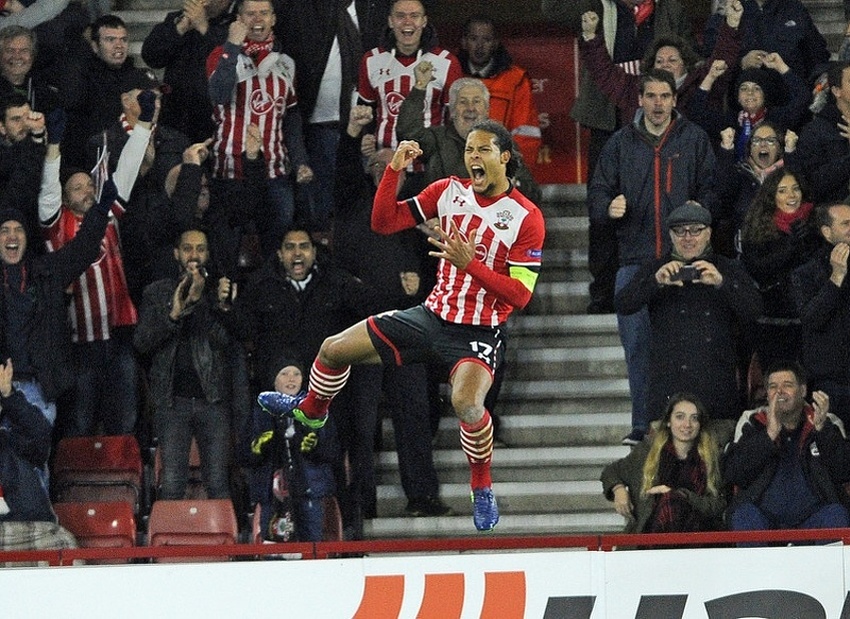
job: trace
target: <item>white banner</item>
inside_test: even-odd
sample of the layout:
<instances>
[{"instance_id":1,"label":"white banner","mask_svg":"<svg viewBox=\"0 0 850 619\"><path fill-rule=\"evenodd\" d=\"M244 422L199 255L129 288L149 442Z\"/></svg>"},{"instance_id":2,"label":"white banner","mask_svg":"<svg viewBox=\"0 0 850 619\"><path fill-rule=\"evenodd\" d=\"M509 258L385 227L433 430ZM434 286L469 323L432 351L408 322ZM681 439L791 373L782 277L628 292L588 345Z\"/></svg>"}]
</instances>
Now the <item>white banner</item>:
<instances>
[{"instance_id":1,"label":"white banner","mask_svg":"<svg viewBox=\"0 0 850 619\"><path fill-rule=\"evenodd\" d=\"M437 619L466 618L513 619L528 618L563 619L741 619L751 617L774 619L850 619L850 606L844 610L847 595L848 549L838 546L753 549L698 549L603 552L573 551L382 557L359 559L282 561L276 560L217 563L0 569L0 616L4 618L83 617L87 618L246 617L361 619L406 618Z\"/></svg>"}]
</instances>

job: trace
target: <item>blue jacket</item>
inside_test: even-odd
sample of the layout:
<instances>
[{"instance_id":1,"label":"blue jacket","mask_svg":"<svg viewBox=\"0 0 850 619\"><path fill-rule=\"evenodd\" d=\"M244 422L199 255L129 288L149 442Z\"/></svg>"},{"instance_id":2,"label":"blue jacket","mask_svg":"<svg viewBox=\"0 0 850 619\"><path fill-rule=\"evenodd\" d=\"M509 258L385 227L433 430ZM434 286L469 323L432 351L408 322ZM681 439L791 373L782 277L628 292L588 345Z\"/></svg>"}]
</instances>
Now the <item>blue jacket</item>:
<instances>
[{"instance_id":1,"label":"blue jacket","mask_svg":"<svg viewBox=\"0 0 850 619\"><path fill-rule=\"evenodd\" d=\"M43 521L56 522L56 517L38 471L47 459L50 451L52 426L38 408L28 402L21 392L13 390L9 397L0 397L0 478L5 500L11 512L0 517L0 521Z\"/></svg>"},{"instance_id":2,"label":"blue jacket","mask_svg":"<svg viewBox=\"0 0 850 619\"><path fill-rule=\"evenodd\" d=\"M742 55L755 49L779 53L783 59L795 73L804 79L810 80L816 70L821 70L831 57L825 39L815 25L807 8L798 0L767 0L761 8L755 0L744 0L743 5L744 11L740 27L743 39Z\"/></svg>"},{"instance_id":3,"label":"blue jacket","mask_svg":"<svg viewBox=\"0 0 850 619\"><path fill-rule=\"evenodd\" d=\"M671 246L665 222L670 212L688 200L696 200L716 215L718 208L714 190L715 158L708 136L702 129L684 118L674 110L672 121L658 145L653 145L638 126L643 120L643 110L638 110L634 122L616 132L607 142L600 155L594 176L588 188L588 208L592 219L603 222L612 222L616 229L621 265L634 265L664 255L670 251ZM612 221L608 215L608 208L612 200L620 194L625 195L627 203L625 217Z\"/></svg>"}]
</instances>

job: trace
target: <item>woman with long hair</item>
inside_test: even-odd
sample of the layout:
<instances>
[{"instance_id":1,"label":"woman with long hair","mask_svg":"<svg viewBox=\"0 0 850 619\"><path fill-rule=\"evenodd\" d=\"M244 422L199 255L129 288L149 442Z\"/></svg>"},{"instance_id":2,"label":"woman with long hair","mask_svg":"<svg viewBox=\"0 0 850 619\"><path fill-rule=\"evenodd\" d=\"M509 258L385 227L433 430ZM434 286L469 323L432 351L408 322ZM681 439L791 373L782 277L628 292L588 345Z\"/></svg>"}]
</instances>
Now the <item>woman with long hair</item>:
<instances>
[{"instance_id":1,"label":"woman with long hair","mask_svg":"<svg viewBox=\"0 0 850 619\"><path fill-rule=\"evenodd\" d=\"M741 254L740 231L758 189L770 173L786 165L793 168L796 162L796 145L798 137L793 131L784 131L772 121L764 121L754 129L746 146L746 157L738 162L735 152L735 130L728 126L721 134L721 141L717 156L716 190L723 211L718 218L726 223L726 227L720 226L718 221L713 222L712 242L716 250L733 258ZM723 248L717 248L718 239L725 233L731 238L723 237Z\"/></svg>"},{"instance_id":2,"label":"woman with long hair","mask_svg":"<svg viewBox=\"0 0 850 619\"><path fill-rule=\"evenodd\" d=\"M763 314L757 324L754 345L761 368L778 361L799 360L802 332L798 313L792 294L791 275L795 269L808 261L818 246L818 237L809 222L813 206L806 198L802 175L788 168L781 168L770 173L759 188L745 217L741 233L741 248L744 267L757 283L762 294Z\"/></svg>"},{"instance_id":3,"label":"woman with long hair","mask_svg":"<svg viewBox=\"0 0 850 619\"><path fill-rule=\"evenodd\" d=\"M664 416L652 438L648 438L634 448L629 455L606 466L601 475L604 495L614 503L615 511L627 519L626 533L656 533L716 530L722 527L722 516L725 504L719 467L719 448L715 436L707 430L708 415L704 406L693 394L677 393L670 397Z\"/></svg>"}]
</instances>

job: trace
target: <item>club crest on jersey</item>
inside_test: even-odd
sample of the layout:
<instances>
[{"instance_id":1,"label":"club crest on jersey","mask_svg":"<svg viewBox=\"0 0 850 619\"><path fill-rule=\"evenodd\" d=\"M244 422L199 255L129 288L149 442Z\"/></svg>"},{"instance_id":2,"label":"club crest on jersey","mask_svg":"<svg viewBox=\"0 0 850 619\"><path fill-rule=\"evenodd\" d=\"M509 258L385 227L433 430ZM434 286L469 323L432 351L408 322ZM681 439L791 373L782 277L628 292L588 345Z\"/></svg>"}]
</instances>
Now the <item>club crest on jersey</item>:
<instances>
[{"instance_id":1,"label":"club crest on jersey","mask_svg":"<svg viewBox=\"0 0 850 619\"><path fill-rule=\"evenodd\" d=\"M250 102L250 106L253 113L260 115L264 115L270 112L275 106L279 111L283 106L283 98L271 99L266 92L260 90L256 90L251 93Z\"/></svg>"},{"instance_id":2,"label":"club crest on jersey","mask_svg":"<svg viewBox=\"0 0 850 619\"><path fill-rule=\"evenodd\" d=\"M387 108L391 116L397 116L400 110L400 108L405 99L406 98L399 93L395 92L390 92L392 93L388 93L386 101Z\"/></svg>"},{"instance_id":3,"label":"club crest on jersey","mask_svg":"<svg viewBox=\"0 0 850 619\"><path fill-rule=\"evenodd\" d=\"M496 215L497 221L493 224L497 229L502 230L507 230L511 221L513 221L514 218L510 211L506 210L495 213Z\"/></svg>"}]
</instances>

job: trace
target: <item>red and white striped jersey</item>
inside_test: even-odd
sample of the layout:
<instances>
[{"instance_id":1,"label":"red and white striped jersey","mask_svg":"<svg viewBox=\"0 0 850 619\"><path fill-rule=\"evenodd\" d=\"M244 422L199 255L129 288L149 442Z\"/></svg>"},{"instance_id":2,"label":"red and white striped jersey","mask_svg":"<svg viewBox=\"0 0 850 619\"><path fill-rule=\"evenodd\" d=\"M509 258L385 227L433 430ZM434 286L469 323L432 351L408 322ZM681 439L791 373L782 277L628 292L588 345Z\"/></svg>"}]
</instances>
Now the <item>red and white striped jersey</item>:
<instances>
[{"instance_id":1,"label":"red and white striped jersey","mask_svg":"<svg viewBox=\"0 0 850 619\"><path fill-rule=\"evenodd\" d=\"M495 272L509 276L509 266L522 266L535 270L540 268L545 230L542 212L515 188L507 193L491 199L477 194L470 188L471 180L452 176L432 183L416 197L408 201L419 212L413 216L423 222L437 216L443 230L450 230L450 222L454 222L465 236L475 230L476 242L476 259ZM447 322L489 326L498 326L506 321L513 308L477 283L471 276L444 259L438 265L437 282L425 302L426 306Z\"/></svg>"},{"instance_id":2,"label":"red and white striped jersey","mask_svg":"<svg viewBox=\"0 0 850 619\"><path fill-rule=\"evenodd\" d=\"M449 88L454 81L462 76L461 66L456 57L448 51L437 47L428 52L418 52L416 56L397 56L395 49L374 48L365 53L361 61L358 85L358 96L367 103L376 103L377 146L393 148L398 144L395 131L397 117L402 103L412 89L415 82L414 68L420 61L427 60L434 66L434 79L428 86L425 94L424 127L443 125L443 108L448 105Z\"/></svg>"},{"instance_id":3,"label":"red and white striped jersey","mask_svg":"<svg viewBox=\"0 0 850 619\"><path fill-rule=\"evenodd\" d=\"M295 89L295 64L292 58L280 52L269 52L257 66L249 56L240 53L236 65L236 86L229 103L214 106L214 115L217 127L212 148L214 159L214 175L219 178L242 178L241 154L245 149L245 138L249 124L259 125L269 179L284 175L290 171L282 126L283 119L288 110L297 104ZM221 46L212 51L207 67L215 67L224 50Z\"/></svg>"},{"instance_id":4,"label":"red and white striped jersey","mask_svg":"<svg viewBox=\"0 0 850 619\"><path fill-rule=\"evenodd\" d=\"M72 297L69 311L73 342L86 342L106 340L110 338L110 328L137 324L138 318L137 311L129 295L122 259L116 217L123 215L124 207L117 200L113 205L106 231L98 257L71 286ZM82 217L78 217L63 204L58 217L48 226L42 229L48 251L57 251L75 237L82 222Z\"/></svg>"}]
</instances>

